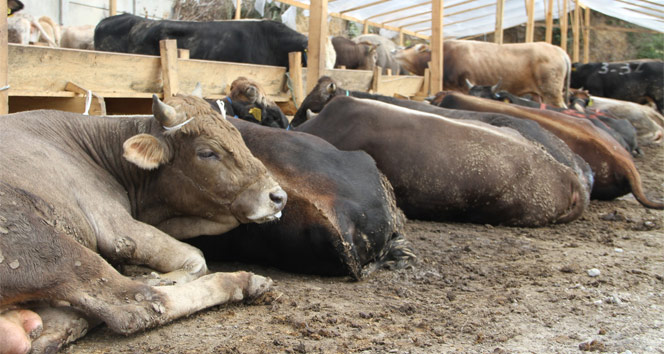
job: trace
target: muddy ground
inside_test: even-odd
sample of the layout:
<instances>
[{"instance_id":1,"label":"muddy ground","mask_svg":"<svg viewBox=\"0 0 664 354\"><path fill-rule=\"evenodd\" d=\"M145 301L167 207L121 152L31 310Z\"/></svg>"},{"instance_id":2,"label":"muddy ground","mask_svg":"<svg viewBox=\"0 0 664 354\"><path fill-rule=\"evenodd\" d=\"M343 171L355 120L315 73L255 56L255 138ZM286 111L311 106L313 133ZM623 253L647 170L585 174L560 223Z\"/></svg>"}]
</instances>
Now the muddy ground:
<instances>
[{"instance_id":1,"label":"muddy ground","mask_svg":"<svg viewBox=\"0 0 664 354\"><path fill-rule=\"evenodd\" d=\"M664 353L664 211L646 210L629 195L610 202L593 201L583 217L569 224L532 229L449 223L410 221L407 226L407 236L419 258L412 268L397 271L379 270L360 282L352 282L347 278L326 278L285 273L275 269L239 264L210 264L215 271L243 269L272 277L278 296L269 304L220 306L160 328L129 337L114 334L104 327L92 330L86 337L62 351L66 353L447 353L576 353L582 350L622 353ZM664 197L664 147L645 147L645 156L636 159L648 195L659 198ZM590 277L587 270L599 269L599 276Z\"/></svg>"}]
</instances>

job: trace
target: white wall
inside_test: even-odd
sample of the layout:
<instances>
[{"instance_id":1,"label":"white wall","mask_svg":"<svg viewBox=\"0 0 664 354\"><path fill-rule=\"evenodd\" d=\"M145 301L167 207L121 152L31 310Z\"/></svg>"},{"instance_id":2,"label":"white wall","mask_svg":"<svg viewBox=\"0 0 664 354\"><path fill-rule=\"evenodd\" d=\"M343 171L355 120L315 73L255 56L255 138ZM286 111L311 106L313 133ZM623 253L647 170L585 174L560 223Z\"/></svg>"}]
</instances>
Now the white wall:
<instances>
[{"instance_id":1,"label":"white wall","mask_svg":"<svg viewBox=\"0 0 664 354\"><path fill-rule=\"evenodd\" d=\"M22 12L28 13L37 18L45 15L51 17L54 21L63 25L79 25L88 24L95 25L102 19L109 15L108 9L110 0L22 0L25 6ZM118 14L125 12L147 17L161 19L170 17L173 0L116 0Z\"/></svg>"}]
</instances>

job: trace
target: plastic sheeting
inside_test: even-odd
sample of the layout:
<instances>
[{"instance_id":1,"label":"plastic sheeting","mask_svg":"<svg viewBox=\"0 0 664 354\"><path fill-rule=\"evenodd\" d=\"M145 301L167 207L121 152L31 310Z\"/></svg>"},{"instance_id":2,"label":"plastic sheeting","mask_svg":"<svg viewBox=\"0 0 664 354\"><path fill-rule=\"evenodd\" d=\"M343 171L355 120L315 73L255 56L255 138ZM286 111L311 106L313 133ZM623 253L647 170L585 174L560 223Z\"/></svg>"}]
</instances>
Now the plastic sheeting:
<instances>
[{"instance_id":1,"label":"plastic sheeting","mask_svg":"<svg viewBox=\"0 0 664 354\"><path fill-rule=\"evenodd\" d=\"M341 13L360 20L366 20L388 26L412 31L427 36L431 35L431 1L421 0L328 0L328 13ZM496 9L496 0L443 0L443 33L445 37L467 37L495 31ZM593 10L657 31L664 32L664 0L582 0L579 4L587 6ZM527 23L527 14L524 0L505 0L504 9L503 28L508 28ZM545 19L549 0L534 0L534 17L537 22ZM557 18L562 14L563 0L553 0L553 17ZM571 12L574 8L574 1L569 0L567 8ZM301 0L303 4L310 4L310 0Z\"/></svg>"}]
</instances>

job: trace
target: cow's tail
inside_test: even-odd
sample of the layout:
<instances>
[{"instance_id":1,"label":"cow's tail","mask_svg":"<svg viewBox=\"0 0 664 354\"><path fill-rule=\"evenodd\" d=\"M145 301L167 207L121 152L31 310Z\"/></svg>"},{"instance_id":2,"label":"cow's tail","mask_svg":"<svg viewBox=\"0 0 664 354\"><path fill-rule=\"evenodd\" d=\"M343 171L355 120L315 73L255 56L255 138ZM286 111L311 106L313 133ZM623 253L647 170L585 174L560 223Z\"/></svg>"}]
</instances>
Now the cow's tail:
<instances>
[{"instance_id":1,"label":"cow's tail","mask_svg":"<svg viewBox=\"0 0 664 354\"><path fill-rule=\"evenodd\" d=\"M647 208L662 210L664 209L664 203L660 201L654 201L648 198L645 194L642 183L641 177L636 168L632 162L626 159L618 157L619 161L617 162L626 170L625 173L631 188L631 191L637 201Z\"/></svg>"},{"instance_id":2,"label":"cow's tail","mask_svg":"<svg viewBox=\"0 0 664 354\"><path fill-rule=\"evenodd\" d=\"M566 52L561 49L566 66L566 72L563 95L563 100L566 107L570 104L569 97L570 88L571 82L571 60Z\"/></svg>"}]
</instances>

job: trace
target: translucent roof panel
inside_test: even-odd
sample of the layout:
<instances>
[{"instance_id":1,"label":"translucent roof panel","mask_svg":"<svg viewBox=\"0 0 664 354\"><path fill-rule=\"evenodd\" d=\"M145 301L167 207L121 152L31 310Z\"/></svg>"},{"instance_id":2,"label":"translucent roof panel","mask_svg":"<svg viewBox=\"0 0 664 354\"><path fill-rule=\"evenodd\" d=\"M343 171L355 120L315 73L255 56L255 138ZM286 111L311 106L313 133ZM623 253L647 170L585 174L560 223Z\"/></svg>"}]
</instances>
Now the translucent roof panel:
<instances>
[{"instance_id":1,"label":"translucent roof panel","mask_svg":"<svg viewBox=\"0 0 664 354\"><path fill-rule=\"evenodd\" d=\"M431 35L431 1L421 0L328 0L328 13L354 19L360 22L368 21L370 25L377 25L390 30L403 29L424 37ZM467 37L495 31L496 13L496 0L443 0L443 33L445 37ZM593 10L657 31L664 32L664 0L582 0L578 3L583 7L587 6ZM527 23L525 0L505 0L504 8L503 29ZM534 0L534 21L545 20L549 0ZM553 0L553 19L562 15L563 0ZM292 4L300 4L306 7L310 4L310 0L294 1L283 1ZM575 1L568 0L567 11L573 11Z\"/></svg>"}]
</instances>

